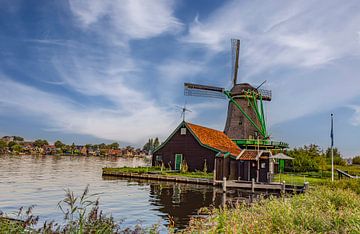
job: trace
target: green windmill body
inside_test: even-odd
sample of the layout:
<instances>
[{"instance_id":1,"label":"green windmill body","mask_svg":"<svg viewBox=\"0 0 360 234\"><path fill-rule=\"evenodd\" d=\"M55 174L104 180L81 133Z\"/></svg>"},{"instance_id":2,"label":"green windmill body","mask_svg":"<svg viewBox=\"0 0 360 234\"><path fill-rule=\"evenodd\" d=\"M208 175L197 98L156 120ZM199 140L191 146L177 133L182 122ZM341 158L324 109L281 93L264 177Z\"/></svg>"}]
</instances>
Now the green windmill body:
<instances>
[{"instance_id":1,"label":"green windmill body","mask_svg":"<svg viewBox=\"0 0 360 234\"><path fill-rule=\"evenodd\" d=\"M243 83L237 84L237 74L239 58L240 40L232 40L234 68L233 73L233 86L229 91L223 88L198 84L184 83L185 95L192 96L196 96L216 98L227 98L229 101L227 116L224 132L230 138L241 148L258 149L281 149L288 148L288 144L283 142L278 142L270 140L270 136L267 130L263 101L271 101L271 91L260 89L264 82L256 88L247 83Z\"/></svg>"}]
</instances>

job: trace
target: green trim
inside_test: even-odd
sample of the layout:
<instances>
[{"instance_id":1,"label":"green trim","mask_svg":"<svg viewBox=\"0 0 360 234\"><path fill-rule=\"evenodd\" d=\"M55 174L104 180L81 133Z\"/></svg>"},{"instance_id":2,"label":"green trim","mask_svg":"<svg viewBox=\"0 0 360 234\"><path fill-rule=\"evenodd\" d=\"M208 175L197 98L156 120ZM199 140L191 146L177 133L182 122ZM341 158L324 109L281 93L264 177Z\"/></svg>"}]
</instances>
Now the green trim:
<instances>
[{"instance_id":1,"label":"green trim","mask_svg":"<svg viewBox=\"0 0 360 234\"><path fill-rule=\"evenodd\" d=\"M260 93L260 98L261 112L263 119L263 127L264 125L265 134L268 135L267 133L267 129L266 124L264 111L263 102L262 96Z\"/></svg>"},{"instance_id":2,"label":"green trim","mask_svg":"<svg viewBox=\"0 0 360 234\"><path fill-rule=\"evenodd\" d=\"M258 132L262 134L264 138L268 138L268 137L266 134L265 136L263 132L254 122L247 114L242 108L232 97L230 92L228 91L224 91L224 94L229 98L230 102L232 102L242 113L250 122L258 131Z\"/></svg>"},{"instance_id":3,"label":"green trim","mask_svg":"<svg viewBox=\"0 0 360 234\"><path fill-rule=\"evenodd\" d=\"M264 136L267 134L264 131L263 120L258 109L257 100L254 93L250 94L250 91L247 91L248 95L245 96L252 109L255 113L257 118L259 121L261 125L261 130L260 134ZM250 95L252 99L250 101L250 97L249 97Z\"/></svg>"},{"instance_id":4,"label":"green trim","mask_svg":"<svg viewBox=\"0 0 360 234\"><path fill-rule=\"evenodd\" d=\"M227 153L222 152L218 152L215 156L216 157L221 157L222 153L224 156L224 158L226 158L230 156L231 158L235 158L238 157L233 155L229 152L225 152Z\"/></svg>"},{"instance_id":5,"label":"green trim","mask_svg":"<svg viewBox=\"0 0 360 234\"><path fill-rule=\"evenodd\" d=\"M244 146L255 146L259 145L260 147L277 148L289 148L289 146L287 143L279 141L264 140L250 139L233 139L233 140L239 147Z\"/></svg>"},{"instance_id":6,"label":"green trim","mask_svg":"<svg viewBox=\"0 0 360 234\"><path fill-rule=\"evenodd\" d=\"M153 154L155 153L165 145L166 145L166 144L175 134L180 128L186 124L183 120L178 126L170 135L161 145L154 149L155 150L151 153Z\"/></svg>"}]
</instances>

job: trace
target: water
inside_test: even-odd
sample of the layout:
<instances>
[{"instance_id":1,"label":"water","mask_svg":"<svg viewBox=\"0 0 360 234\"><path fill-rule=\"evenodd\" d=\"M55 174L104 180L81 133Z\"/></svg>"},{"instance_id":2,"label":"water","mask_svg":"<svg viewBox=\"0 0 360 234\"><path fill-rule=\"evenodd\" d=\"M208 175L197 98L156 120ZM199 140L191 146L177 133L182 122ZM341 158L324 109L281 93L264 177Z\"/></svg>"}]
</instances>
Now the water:
<instances>
[{"instance_id":1,"label":"water","mask_svg":"<svg viewBox=\"0 0 360 234\"><path fill-rule=\"evenodd\" d=\"M123 179L111 177L102 177L100 170L104 167L137 166L143 166L147 163L142 159L105 158L93 157L47 156L0 156L0 210L6 213L17 211L22 206L26 207L36 204L33 213L40 216L40 223L46 220L54 220L59 223L63 222L63 214L57 207L57 203L65 197L64 189L69 188L77 194L81 194L86 186L90 185L90 193L100 193L100 207L107 214L112 214L116 221L124 220L122 226L134 226L140 223L146 227L159 223L164 231L169 223L169 215L174 220L176 228L184 228L188 223L191 216L196 214L200 207L219 206L223 200L221 193L215 193L214 187L201 185L183 184L168 182Z\"/></svg>"}]
</instances>

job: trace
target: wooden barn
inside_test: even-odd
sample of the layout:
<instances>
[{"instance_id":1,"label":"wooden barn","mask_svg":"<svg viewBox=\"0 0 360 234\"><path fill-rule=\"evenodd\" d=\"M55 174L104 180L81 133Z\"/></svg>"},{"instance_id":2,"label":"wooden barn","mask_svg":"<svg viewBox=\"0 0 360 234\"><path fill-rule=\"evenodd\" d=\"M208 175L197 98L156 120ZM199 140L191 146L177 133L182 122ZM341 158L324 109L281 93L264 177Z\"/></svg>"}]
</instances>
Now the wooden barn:
<instances>
[{"instance_id":1,"label":"wooden barn","mask_svg":"<svg viewBox=\"0 0 360 234\"><path fill-rule=\"evenodd\" d=\"M167 167L170 165L173 170L180 170L184 160L188 166L188 171L203 170L206 162L207 171L212 172L214 169L215 158L217 154L231 155L233 157L237 157L241 151L239 147L226 135L223 132L183 121L175 130L158 148L154 150L152 160L152 165L155 166L163 164Z\"/></svg>"}]
</instances>

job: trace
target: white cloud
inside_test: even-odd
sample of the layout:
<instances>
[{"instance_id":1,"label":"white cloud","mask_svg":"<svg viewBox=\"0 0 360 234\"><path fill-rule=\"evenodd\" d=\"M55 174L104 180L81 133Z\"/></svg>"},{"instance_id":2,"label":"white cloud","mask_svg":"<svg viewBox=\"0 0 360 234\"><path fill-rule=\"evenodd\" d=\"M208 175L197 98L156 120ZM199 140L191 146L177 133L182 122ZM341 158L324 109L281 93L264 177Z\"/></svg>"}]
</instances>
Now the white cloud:
<instances>
[{"instance_id":1,"label":"white cloud","mask_svg":"<svg viewBox=\"0 0 360 234\"><path fill-rule=\"evenodd\" d=\"M173 14L174 1L161 0L153 1L129 0L106 0L102 1L94 0L69 0L70 6L73 13L79 20L82 26L86 29L90 28L94 26L98 26L97 29L101 28L105 33L110 31L113 35L117 33L125 36L131 39L142 39L156 36L166 32L177 32L182 28L182 24Z\"/></svg>"},{"instance_id":2,"label":"white cloud","mask_svg":"<svg viewBox=\"0 0 360 234\"><path fill-rule=\"evenodd\" d=\"M104 139L136 143L143 143L148 137L159 136L163 137L173 125L175 117L170 114L164 109L157 106L153 102L143 100L139 103L135 101L129 113L124 114L121 110L82 105L62 96L47 93L38 89L12 81L3 76L0 78L3 90L0 94L0 106L3 114L11 111L15 111L19 114L35 116L42 120L44 124L61 132L85 134Z\"/></svg>"},{"instance_id":3,"label":"white cloud","mask_svg":"<svg viewBox=\"0 0 360 234\"><path fill-rule=\"evenodd\" d=\"M360 126L360 106L356 105L350 105L349 108L351 108L354 112L352 117L351 122L354 126Z\"/></svg>"},{"instance_id":4,"label":"white cloud","mask_svg":"<svg viewBox=\"0 0 360 234\"><path fill-rule=\"evenodd\" d=\"M255 84L267 79L270 87L274 93L274 98L270 105L270 121L275 124L303 116L345 105L350 100L358 96L360 92L360 81L358 77L360 70L357 65L360 61L360 47L358 36L360 18L358 1L278 1L274 2L254 1L231 1L218 9L207 18L197 17L190 27L188 33L181 39L183 43L201 45L215 52L229 51L230 45L230 38L241 38L240 65L240 82L248 81Z\"/></svg>"}]
</instances>

